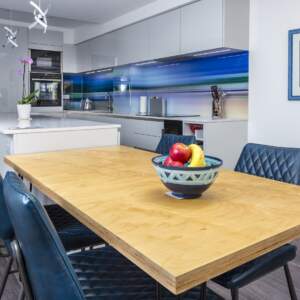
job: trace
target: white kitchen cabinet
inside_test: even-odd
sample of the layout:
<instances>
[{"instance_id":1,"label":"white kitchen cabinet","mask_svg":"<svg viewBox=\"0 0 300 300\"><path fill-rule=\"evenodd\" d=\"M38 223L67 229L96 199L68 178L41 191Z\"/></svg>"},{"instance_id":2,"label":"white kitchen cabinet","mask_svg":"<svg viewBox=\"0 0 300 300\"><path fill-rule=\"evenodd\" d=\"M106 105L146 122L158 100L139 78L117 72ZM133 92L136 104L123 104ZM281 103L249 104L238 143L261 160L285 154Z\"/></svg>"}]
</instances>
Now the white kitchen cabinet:
<instances>
[{"instance_id":1,"label":"white kitchen cabinet","mask_svg":"<svg viewBox=\"0 0 300 300\"><path fill-rule=\"evenodd\" d=\"M72 45L64 45L63 48L63 55L62 53L63 61L63 72L66 73L75 73L78 71L77 62L77 51L76 46Z\"/></svg>"},{"instance_id":2,"label":"white kitchen cabinet","mask_svg":"<svg viewBox=\"0 0 300 300\"><path fill-rule=\"evenodd\" d=\"M114 32L116 40L116 48L117 52L116 54L117 64L120 65L147 60L150 58L149 53L149 26L147 20L139 23L123 28Z\"/></svg>"},{"instance_id":3,"label":"white kitchen cabinet","mask_svg":"<svg viewBox=\"0 0 300 300\"><path fill-rule=\"evenodd\" d=\"M89 71L93 69L91 59L91 41L87 41L87 42L82 43L77 46L77 60L78 72L82 72Z\"/></svg>"},{"instance_id":4,"label":"white kitchen cabinet","mask_svg":"<svg viewBox=\"0 0 300 300\"><path fill-rule=\"evenodd\" d=\"M249 0L202 0L195 3L185 6L181 10L181 53L186 53L206 50L223 47L242 49L248 49L249 29Z\"/></svg>"},{"instance_id":5,"label":"white kitchen cabinet","mask_svg":"<svg viewBox=\"0 0 300 300\"><path fill-rule=\"evenodd\" d=\"M77 45L77 49L78 71L80 72L155 59L165 57L188 53L209 50L224 47L240 49L248 49L249 31L249 0L200 0L194 3L123 28Z\"/></svg>"},{"instance_id":6,"label":"white kitchen cabinet","mask_svg":"<svg viewBox=\"0 0 300 300\"><path fill-rule=\"evenodd\" d=\"M45 50L62 51L63 49L63 45L64 41L63 38L63 34L62 32L47 30L46 34L40 29L31 29L33 30L29 30L29 48L34 49L39 49L43 50L44 48Z\"/></svg>"},{"instance_id":7,"label":"white kitchen cabinet","mask_svg":"<svg viewBox=\"0 0 300 300\"><path fill-rule=\"evenodd\" d=\"M162 121L140 120L134 119L133 125L134 147L135 147L152 151L156 151L155 150L160 140L164 126L164 122Z\"/></svg>"},{"instance_id":8,"label":"white kitchen cabinet","mask_svg":"<svg viewBox=\"0 0 300 300\"><path fill-rule=\"evenodd\" d=\"M114 66L117 62L117 57L118 53L117 48L117 35L116 31L108 34L106 34L90 41L91 46L91 50L90 51L92 68L95 69L105 68Z\"/></svg>"},{"instance_id":9,"label":"white kitchen cabinet","mask_svg":"<svg viewBox=\"0 0 300 300\"><path fill-rule=\"evenodd\" d=\"M209 155L217 157L223 160L223 167L230 169L234 169L241 152L244 146L247 142L247 132L248 122L245 120L219 120L215 121L214 120L206 122L192 122L184 123L183 128L183 135L189 135L193 134L190 128L190 124L196 124L202 127L197 133L196 136L197 141L202 145L206 155Z\"/></svg>"},{"instance_id":10,"label":"white kitchen cabinet","mask_svg":"<svg viewBox=\"0 0 300 300\"><path fill-rule=\"evenodd\" d=\"M113 117L94 114L84 113L86 112L81 113L75 112L77 113L68 112L67 115L69 115L73 118L78 118L86 120L96 121L114 124L121 124L120 135L120 144L128 146L135 147L151 151L155 151L156 148L160 140L164 124L163 120L154 121L150 120L138 119L119 117L117 116Z\"/></svg>"},{"instance_id":11,"label":"white kitchen cabinet","mask_svg":"<svg viewBox=\"0 0 300 300\"><path fill-rule=\"evenodd\" d=\"M149 39L150 55L151 59L159 58L177 55L180 53L180 9L178 9L173 11L154 17L148 20L149 24Z\"/></svg>"}]
</instances>

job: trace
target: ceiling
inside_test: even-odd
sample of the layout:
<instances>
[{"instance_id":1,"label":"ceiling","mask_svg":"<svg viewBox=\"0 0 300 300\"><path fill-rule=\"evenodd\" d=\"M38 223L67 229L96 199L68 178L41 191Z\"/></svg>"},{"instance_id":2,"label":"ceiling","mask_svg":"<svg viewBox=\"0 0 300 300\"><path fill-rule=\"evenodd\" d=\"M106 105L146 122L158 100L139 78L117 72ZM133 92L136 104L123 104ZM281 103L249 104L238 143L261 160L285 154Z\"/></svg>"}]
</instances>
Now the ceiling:
<instances>
[{"instance_id":1,"label":"ceiling","mask_svg":"<svg viewBox=\"0 0 300 300\"><path fill-rule=\"evenodd\" d=\"M42 8L50 6L49 12L49 16L75 20L82 22L102 24L136 9L137 9L157 0L40 0ZM9 10L25 12L32 12L32 8L29 4L29 0L0 0L0 8ZM39 0L34 0L37 4Z\"/></svg>"}]
</instances>

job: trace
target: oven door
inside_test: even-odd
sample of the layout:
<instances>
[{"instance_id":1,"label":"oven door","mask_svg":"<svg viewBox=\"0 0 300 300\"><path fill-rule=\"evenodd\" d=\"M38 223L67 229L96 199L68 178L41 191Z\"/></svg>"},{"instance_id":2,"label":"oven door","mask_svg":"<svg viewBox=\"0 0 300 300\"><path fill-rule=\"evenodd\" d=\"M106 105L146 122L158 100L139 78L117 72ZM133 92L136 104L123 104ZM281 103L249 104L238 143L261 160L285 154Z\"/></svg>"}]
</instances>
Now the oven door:
<instances>
[{"instance_id":1,"label":"oven door","mask_svg":"<svg viewBox=\"0 0 300 300\"><path fill-rule=\"evenodd\" d=\"M61 106L61 92L62 88L60 79L32 78L31 81L31 92L36 91L37 91L37 100L35 104L32 106L39 107L46 107Z\"/></svg>"}]
</instances>

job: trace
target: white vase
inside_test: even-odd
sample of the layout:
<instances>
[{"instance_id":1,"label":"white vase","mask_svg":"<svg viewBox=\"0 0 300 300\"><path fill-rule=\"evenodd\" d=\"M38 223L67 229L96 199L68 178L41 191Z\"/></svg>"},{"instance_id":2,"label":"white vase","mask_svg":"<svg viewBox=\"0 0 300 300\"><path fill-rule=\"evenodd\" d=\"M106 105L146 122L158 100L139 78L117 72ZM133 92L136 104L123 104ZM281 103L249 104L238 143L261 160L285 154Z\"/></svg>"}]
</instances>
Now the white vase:
<instances>
[{"instance_id":1,"label":"white vase","mask_svg":"<svg viewBox=\"0 0 300 300\"><path fill-rule=\"evenodd\" d=\"M20 120L30 120L31 108L31 104L17 104L18 118Z\"/></svg>"}]
</instances>

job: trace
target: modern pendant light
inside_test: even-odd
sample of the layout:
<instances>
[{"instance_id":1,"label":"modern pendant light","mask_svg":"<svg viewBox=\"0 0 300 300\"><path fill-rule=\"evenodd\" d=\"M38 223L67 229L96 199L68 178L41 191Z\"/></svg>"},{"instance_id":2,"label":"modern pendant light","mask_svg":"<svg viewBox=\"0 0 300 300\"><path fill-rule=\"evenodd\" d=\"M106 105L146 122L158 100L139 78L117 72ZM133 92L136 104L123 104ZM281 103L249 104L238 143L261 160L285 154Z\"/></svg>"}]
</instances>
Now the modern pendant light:
<instances>
[{"instance_id":1,"label":"modern pendant light","mask_svg":"<svg viewBox=\"0 0 300 300\"><path fill-rule=\"evenodd\" d=\"M3 46L4 48L8 46L9 44L12 48L16 48L18 47L17 38L18 30L13 30L13 28L8 26L4 26L4 29L7 41L6 42ZM9 12L9 18L11 21L11 12Z\"/></svg>"},{"instance_id":2,"label":"modern pendant light","mask_svg":"<svg viewBox=\"0 0 300 300\"><path fill-rule=\"evenodd\" d=\"M34 21L29 27L29 29L31 29L38 25L39 25L43 28L44 32L45 33L46 33L48 25L47 19L47 15L49 8L48 8L44 11L42 10L40 0L39 0L39 4L34 3L36 2L31 1L29 2L32 7L33 5L34 10L33 13L34 17Z\"/></svg>"}]
</instances>

